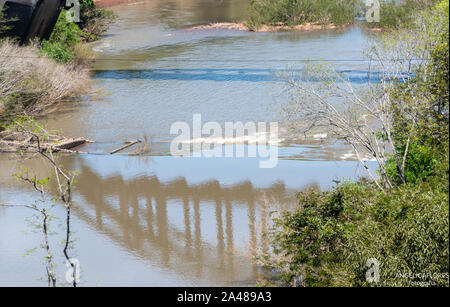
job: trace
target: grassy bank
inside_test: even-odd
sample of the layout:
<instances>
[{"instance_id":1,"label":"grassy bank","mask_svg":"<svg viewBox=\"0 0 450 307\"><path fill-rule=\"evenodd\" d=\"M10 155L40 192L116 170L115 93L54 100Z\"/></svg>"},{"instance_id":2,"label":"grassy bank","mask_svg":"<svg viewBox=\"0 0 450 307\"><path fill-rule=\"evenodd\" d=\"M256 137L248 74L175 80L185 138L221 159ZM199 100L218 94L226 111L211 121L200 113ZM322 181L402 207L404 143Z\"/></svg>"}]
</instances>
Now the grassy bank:
<instances>
[{"instance_id":1,"label":"grassy bank","mask_svg":"<svg viewBox=\"0 0 450 307\"><path fill-rule=\"evenodd\" d=\"M424 10L410 30L401 32L401 37L410 41L420 40L431 59L414 68L414 76L406 82L394 82L390 93L393 98L389 108L390 124L394 127L390 136L395 140L395 150L406 160L403 178L393 156L388 156L385 163L389 179L393 183L393 187L381 190L371 181L339 183L332 191L311 190L298 194L299 204L295 211L283 212L274 221L274 226L267 235L272 244L272 251L259 256L260 263L278 272L276 281L286 285L319 286L449 286L449 71L449 0L444 0L432 8ZM380 132L379 140L388 137ZM406 46L397 40L394 44ZM411 49L401 52L415 52ZM376 272L373 265L378 265Z\"/></svg>"},{"instance_id":2,"label":"grassy bank","mask_svg":"<svg viewBox=\"0 0 450 307\"><path fill-rule=\"evenodd\" d=\"M86 66L94 57L91 49L85 43L97 40L101 34L105 32L109 25L115 18L114 13L105 9L96 7L93 0L80 0L80 23L69 22L66 17L67 12L63 11L60 16L52 34L49 40L42 42L42 51L51 58L61 63L73 62L78 65L82 65Z\"/></svg>"},{"instance_id":3,"label":"grassy bank","mask_svg":"<svg viewBox=\"0 0 450 307\"><path fill-rule=\"evenodd\" d=\"M86 93L89 88L90 82L90 78L87 70L81 67L74 65L58 63L41 52L39 45L23 46L19 46L13 42L9 41L4 41L0 43L0 56L2 59L0 62L0 124L5 125L9 123L17 116L22 114L32 115L36 115L44 113L51 107L62 101L68 100Z\"/></svg>"},{"instance_id":4,"label":"grassy bank","mask_svg":"<svg viewBox=\"0 0 450 307\"><path fill-rule=\"evenodd\" d=\"M339 25L344 25L353 23L361 8L361 0L268 0L253 0L250 5L250 14L246 25L252 30L256 30L264 25L274 25L289 26L293 27L299 25L310 23L326 25L330 24Z\"/></svg>"},{"instance_id":5,"label":"grassy bank","mask_svg":"<svg viewBox=\"0 0 450 307\"><path fill-rule=\"evenodd\" d=\"M106 30L108 25L114 18L113 13L95 6L92 0L80 0L81 9L80 16L81 22L77 24L67 21L66 10L62 12L53 32L49 40L32 44L28 46L18 46L12 38L0 42L0 125L4 127L17 117L21 115L34 116L48 112L56 105L61 102L73 99L89 92L90 79L87 69L94 57L93 53L87 42L95 40Z\"/></svg>"},{"instance_id":6,"label":"grassy bank","mask_svg":"<svg viewBox=\"0 0 450 307\"><path fill-rule=\"evenodd\" d=\"M366 24L364 25L370 28L385 29L399 29L413 26L414 21L418 14L424 10L430 7L440 1L436 0L405 0L401 1L389 0L380 0L380 18L379 22L364 23Z\"/></svg>"},{"instance_id":7,"label":"grassy bank","mask_svg":"<svg viewBox=\"0 0 450 307\"><path fill-rule=\"evenodd\" d=\"M311 24L327 26L331 25L338 26L348 25L354 23L356 18L365 16L365 2L360 0L253 0L250 5L249 12L249 16L246 25L249 30L256 31L262 27L272 26L289 27L293 28L300 25ZM369 28L380 29L398 29L411 26L418 13L436 4L439 0L405 0L401 1L391 0L379 0L380 6L380 20L377 22L364 22L364 25Z\"/></svg>"}]
</instances>

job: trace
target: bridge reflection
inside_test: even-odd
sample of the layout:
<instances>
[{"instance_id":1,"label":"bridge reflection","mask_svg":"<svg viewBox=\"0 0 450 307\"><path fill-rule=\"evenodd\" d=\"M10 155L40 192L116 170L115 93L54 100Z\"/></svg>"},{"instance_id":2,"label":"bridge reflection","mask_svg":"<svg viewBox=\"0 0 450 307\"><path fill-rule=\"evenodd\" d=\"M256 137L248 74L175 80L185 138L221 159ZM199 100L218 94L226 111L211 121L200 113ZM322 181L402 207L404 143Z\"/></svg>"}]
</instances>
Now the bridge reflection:
<instances>
[{"instance_id":1,"label":"bridge reflection","mask_svg":"<svg viewBox=\"0 0 450 307\"><path fill-rule=\"evenodd\" d=\"M267 249L262 238L262 232L268 228L268 213L267 202L260 197L265 194L269 195L272 202L286 206L294 202L283 184L276 184L264 189L255 188L250 182L244 182L230 186L224 186L215 181L192 185L188 184L183 177L169 182L161 182L156 176L143 176L127 180L118 174L103 178L86 165L82 165L76 189L81 197L74 209L75 215L96 230L104 234L128 251L160 267L171 270L188 278L199 278L222 283L232 281L250 282L259 276L260 270L251 264L249 251L257 247Z\"/></svg>"}]
</instances>

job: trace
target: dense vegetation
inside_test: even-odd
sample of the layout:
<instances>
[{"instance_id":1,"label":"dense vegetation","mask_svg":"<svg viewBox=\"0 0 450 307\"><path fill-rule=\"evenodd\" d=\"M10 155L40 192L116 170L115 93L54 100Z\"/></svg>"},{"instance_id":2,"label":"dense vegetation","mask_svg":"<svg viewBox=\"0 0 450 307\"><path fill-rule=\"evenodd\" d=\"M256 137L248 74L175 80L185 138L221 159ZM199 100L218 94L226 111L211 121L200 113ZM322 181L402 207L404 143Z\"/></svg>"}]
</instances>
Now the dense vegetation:
<instances>
[{"instance_id":1,"label":"dense vegetation","mask_svg":"<svg viewBox=\"0 0 450 307\"><path fill-rule=\"evenodd\" d=\"M259 28L263 25L274 25L293 26L310 23L326 25L333 24L339 26L346 25L354 23L356 18L364 16L365 1L359 0L252 0L250 4L250 14L246 24L251 30L255 30ZM405 27L412 24L417 13L435 4L438 0L406 0L402 1L392 0L379 0L380 6L380 18L379 22L365 22L364 25L370 28L397 29Z\"/></svg>"},{"instance_id":2,"label":"dense vegetation","mask_svg":"<svg viewBox=\"0 0 450 307\"><path fill-rule=\"evenodd\" d=\"M284 25L293 26L308 23L331 24L341 25L353 23L361 8L361 0L348 0L344 1L340 0L252 0L250 6L250 15L247 24L250 29L258 29L262 24L273 25Z\"/></svg>"},{"instance_id":3,"label":"dense vegetation","mask_svg":"<svg viewBox=\"0 0 450 307\"><path fill-rule=\"evenodd\" d=\"M88 73L85 68L89 65L93 57L93 52L86 43L93 40L98 39L99 35L105 31L108 25L114 18L114 13L96 7L92 0L80 0L80 16L81 22L77 24L69 21L66 17L68 11L63 11L60 16L49 41L35 42L27 46L18 46L12 38L0 41L0 54L2 58L0 62L0 131L18 115L36 115L47 111L49 107L62 101L70 99L86 92L89 87L89 80ZM5 19L0 18L0 31L5 30Z\"/></svg>"},{"instance_id":4,"label":"dense vegetation","mask_svg":"<svg viewBox=\"0 0 450 307\"><path fill-rule=\"evenodd\" d=\"M395 84L395 97L391 112L396 149L403 155L407 147L404 181L399 176L396 162L391 158L386 163L390 180L396 184L392 189L380 190L370 181L340 183L330 191L310 190L299 194L299 207L294 211L282 213L275 221L272 231L268 235L273 245L273 253L262 255L261 262L279 272L280 281L289 284L313 286L449 286L449 86L449 1L445 0L423 13L424 27L410 29L412 34L424 31L427 38L423 43L429 48L430 60L416 68L414 78L407 82ZM370 283L365 277L369 269L365 262L374 257L380 264L379 282ZM412 110L417 113L412 116Z\"/></svg>"},{"instance_id":5,"label":"dense vegetation","mask_svg":"<svg viewBox=\"0 0 450 307\"><path fill-rule=\"evenodd\" d=\"M63 10L53 32L49 40L42 43L42 49L45 54L59 62L68 62L73 61L77 64L85 65L93 56L91 50L83 43L97 40L102 33L106 30L109 24L116 17L112 12L95 6L93 0L80 0L80 18L81 22L77 24L67 20L66 16L67 12Z\"/></svg>"},{"instance_id":6,"label":"dense vegetation","mask_svg":"<svg viewBox=\"0 0 450 307\"><path fill-rule=\"evenodd\" d=\"M0 56L2 59L0 62L0 132L4 125L8 125L16 116L26 114L31 116L46 112L50 106L57 104L59 102L70 99L86 92L89 87L90 82L88 72L84 69L71 65L63 65L58 63L44 55L39 55L40 50L38 45L34 45L22 47L10 41L0 42Z\"/></svg>"},{"instance_id":7,"label":"dense vegetation","mask_svg":"<svg viewBox=\"0 0 450 307\"><path fill-rule=\"evenodd\" d=\"M415 17L417 13L431 6L438 1L432 0L406 0L402 1L388 0L380 0L380 21L378 22L365 23L365 25L372 28L393 29L398 29L408 27L412 25Z\"/></svg>"}]
</instances>

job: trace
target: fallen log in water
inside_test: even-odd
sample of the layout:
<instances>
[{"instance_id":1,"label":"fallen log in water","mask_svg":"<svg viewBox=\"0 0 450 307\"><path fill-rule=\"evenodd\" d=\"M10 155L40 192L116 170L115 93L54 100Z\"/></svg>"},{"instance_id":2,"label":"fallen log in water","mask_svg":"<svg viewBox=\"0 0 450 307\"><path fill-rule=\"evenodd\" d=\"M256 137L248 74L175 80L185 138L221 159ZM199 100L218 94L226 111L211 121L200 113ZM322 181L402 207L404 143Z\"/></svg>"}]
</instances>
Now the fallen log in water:
<instances>
[{"instance_id":1,"label":"fallen log in water","mask_svg":"<svg viewBox=\"0 0 450 307\"><path fill-rule=\"evenodd\" d=\"M64 149L66 150L74 148L84 144L88 142L87 140L82 138L77 138L79 139L73 139L67 140L59 144L53 146L54 149Z\"/></svg>"},{"instance_id":2,"label":"fallen log in water","mask_svg":"<svg viewBox=\"0 0 450 307\"><path fill-rule=\"evenodd\" d=\"M14 153L19 151L24 152L31 153L35 153L41 150L50 150L53 152L82 153L83 152L72 150L73 149L84 144L93 142L84 138L78 138L74 139L70 138L66 138L58 136L50 137L44 141L40 140L39 142L33 137L25 137L21 134L15 134L0 139L0 152L5 153Z\"/></svg>"},{"instance_id":3,"label":"fallen log in water","mask_svg":"<svg viewBox=\"0 0 450 307\"><path fill-rule=\"evenodd\" d=\"M136 144L141 143L141 141L140 140L136 140L138 141L131 142L110 152L111 155L119 152L132 146Z\"/></svg>"}]
</instances>

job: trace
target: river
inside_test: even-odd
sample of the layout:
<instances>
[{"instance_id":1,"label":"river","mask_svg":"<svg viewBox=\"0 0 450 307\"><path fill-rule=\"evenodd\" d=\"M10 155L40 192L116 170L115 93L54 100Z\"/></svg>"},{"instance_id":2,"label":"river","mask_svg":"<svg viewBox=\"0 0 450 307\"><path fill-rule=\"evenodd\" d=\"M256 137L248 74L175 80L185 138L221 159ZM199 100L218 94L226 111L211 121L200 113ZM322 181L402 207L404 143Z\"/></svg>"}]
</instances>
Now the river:
<instances>
[{"instance_id":1,"label":"river","mask_svg":"<svg viewBox=\"0 0 450 307\"><path fill-rule=\"evenodd\" d=\"M353 179L365 173L349 153L349 148L318 136L306 141L284 138L277 145L280 158L276 168L261 169L257 158L203 158L172 156L169 149L171 139L170 128L174 122L183 121L192 124L193 114L201 114L203 121L282 122L279 105L286 102L284 74L302 67L304 59L332 61L339 70L345 70L357 80L364 77L364 65L348 59L361 59L367 36L356 26L343 29L308 32L250 33L231 30L191 30L193 26L216 22L239 21L245 19L248 0L148 0L111 7L119 16L101 40L91 45L99 56L92 70L94 86L103 96L65 105L42 121L50 128L60 130L69 136L84 136L97 142L81 149L90 153L76 156L61 156L59 160L63 167L80 172L76 183L73 227L75 231L74 253L81 265L82 286L243 286L252 285L267 272L251 263L251 251L266 247L262 234L270 224L270 211L274 208L291 208L295 203L295 193L308 186L314 185L327 189L334 185L333 180ZM0 209L0 286L27 285L45 286L44 253L38 248L42 236L25 221L33 214L25 209ZM0 160L0 202L29 203L37 198L31 189L11 177L20 169L16 155L1 155ZM110 151L129 140L146 140L151 146L151 151L139 157L124 154L108 155ZM52 237L59 280L64 280L65 267L59 243L63 229L59 225L63 221L55 220L52 229L55 233ZM40 159L27 159L25 165L42 177L51 172ZM27 256L22 256L27 250L37 248ZM62 209L57 207L54 215L60 215Z\"/></svg>"}]
</instances>

